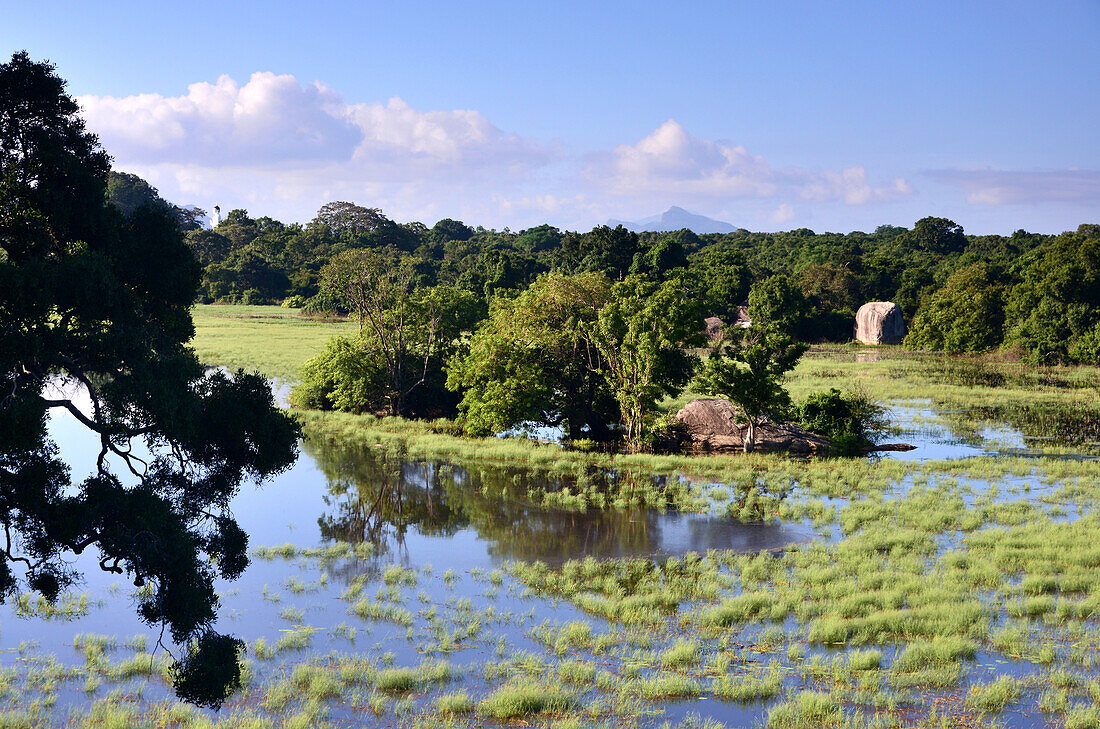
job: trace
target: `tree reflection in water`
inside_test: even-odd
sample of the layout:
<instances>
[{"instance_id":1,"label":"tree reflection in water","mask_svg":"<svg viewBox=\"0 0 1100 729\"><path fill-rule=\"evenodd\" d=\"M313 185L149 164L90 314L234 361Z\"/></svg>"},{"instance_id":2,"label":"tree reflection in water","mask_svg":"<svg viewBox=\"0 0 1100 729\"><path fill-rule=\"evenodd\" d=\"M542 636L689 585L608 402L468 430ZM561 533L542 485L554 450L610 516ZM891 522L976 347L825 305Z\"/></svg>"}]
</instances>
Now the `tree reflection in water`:
<instances>
[{"instance_id":1,"label":"tree reflection in water","mask_svg":"<svg viewBox=\"0 0 1100 729\"><path fill-rule=\"evenodd\" d=\"M777 524L741 523L729 518L642 508L578 511L549 508L533 503L530 494L576 487L578 477L597 484L636 477L630 474L586 471L576 476L562 476L528 468L471 466L465 467L438 461L414 461L399 451L344 445L337 441L313 438L304 445L328 480L325 512L318 520L324 541L371 542L379 553L401 562L409 562L407 538L412 528L421 537L449 537L470 529L492 557L554 563L585 556L605 558L664 556L711 549L757 550L774 549L809 538L810 531ZM677 487L678 481L668 484L663 477L644 476L661 486Z\"/></svg>"}]
</instances>

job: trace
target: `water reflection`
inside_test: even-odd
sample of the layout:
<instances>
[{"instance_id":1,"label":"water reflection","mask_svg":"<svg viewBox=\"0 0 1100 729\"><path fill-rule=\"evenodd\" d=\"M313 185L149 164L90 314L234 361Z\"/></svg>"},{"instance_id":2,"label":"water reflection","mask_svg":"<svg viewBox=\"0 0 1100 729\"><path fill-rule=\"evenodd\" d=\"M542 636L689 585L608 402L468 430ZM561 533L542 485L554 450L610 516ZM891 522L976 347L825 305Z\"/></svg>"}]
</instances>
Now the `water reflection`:
<instances>
[{"instance_id":1,"label":"water reflection","mask_svg":"<svg viewBox=\"0 0 1100 729\"><path fill-rule=\"evenodd\" d=\"M528 493L576 486L578 477L599 484L599 479L624 479L627 474L586 472L568 477L509 467L465 468L437 461L419 462L382 449L350 447L335 441L312 439L303 446L327 479L325 511L317 521L324 541L370 542L396 559L407 562L411 538L473 536L495 561L511 559L557 563L587 555L600 558L659 557L717 549L752 551L776 549L811 538L810 530L775 524L741 524L729 518L638 508L597 511L572 511L535 506L527 497Z\"/></svg>"}]
</instances>

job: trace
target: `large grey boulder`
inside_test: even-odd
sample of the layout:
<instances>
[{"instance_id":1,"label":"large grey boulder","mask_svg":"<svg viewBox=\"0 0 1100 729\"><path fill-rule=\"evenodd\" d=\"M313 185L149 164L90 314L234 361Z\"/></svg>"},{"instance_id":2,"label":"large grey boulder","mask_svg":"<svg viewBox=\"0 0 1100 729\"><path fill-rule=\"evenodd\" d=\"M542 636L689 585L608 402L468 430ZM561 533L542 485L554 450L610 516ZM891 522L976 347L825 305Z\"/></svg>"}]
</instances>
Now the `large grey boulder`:
<instances>
[{"instance_id":1,"label":"large grey boulder","mask_svg":"<svg viewBox=\"0 0 1100 729\"><path fill-rule=\"evenodd\" d=\"M743 451L747 423L739 423L740 409L728 400L716 398L701 398L688 403L676 414L676 419L696 450L706 452ZM798 454L810 454L828 451L831 445L829 440L803 430L794 425L764 421L756 428L755 449L761 451L783 451Z\"/></svg>"},{"instance_id":2,"label":"large grey boulder","mask_svg":"<svg viewBox=\"0 0 1100 729\"><path fill-rule=\"evenodd\" d=\"M854 336L857 341L864 344L898 344L905 338L906 328L902 312L898 305L892 302L868 302L857 310Z\"/></svg>"}]
</instances>

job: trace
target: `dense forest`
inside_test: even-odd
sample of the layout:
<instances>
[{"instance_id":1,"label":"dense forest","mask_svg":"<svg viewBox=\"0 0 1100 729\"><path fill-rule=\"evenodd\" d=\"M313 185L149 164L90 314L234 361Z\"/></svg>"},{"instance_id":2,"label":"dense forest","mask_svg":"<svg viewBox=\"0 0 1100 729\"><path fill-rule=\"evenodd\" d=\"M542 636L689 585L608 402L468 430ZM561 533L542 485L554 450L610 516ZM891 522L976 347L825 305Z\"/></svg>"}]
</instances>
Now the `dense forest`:
<instances>
[{"instance_id":1,"label":"dense forest","mask_svg":"<svg viewBox=\"0 0 1100 729\"><path fill-rule=\"evenodd\" d=\"M307 315L349 315L359 321L359 338L339 338L307 365L295 400L306 406L411 416L460 415L469 434L500 432L520 423L560 425L570 434L600 437L615 427L633 444L654 438L653 403L680 392L693 378L717 395L753 388L729 381L758 358L761 408L774 410L779 364L804 343L851 341L856 310L867 301L894 301L909 322L907 347L961 354L995 350L1038 364L1100 363L1100 224L1060 234L968 235L951 220L926 216L910 228L881 226L871 233L816 233L805 228L781 233L640 233L602 225L582 234L544 225L517 232L489 230L445 218L429 228L419 223L396 224L377 209L337 201L324 205L308 225L287 224L235 208L211 230L200 226L201 211L173 208L202 270L200 296L203 303L282 303ZM734 322L745 305L759 341L734 343L724 356L740 365L707 374L691 352L704 345L704 316ZM141 178L113 173L108 196L126 214L144 205L169 205Z\"/></svg>"},{"instance_id":2,"label":"dense forest","mask_svg":"<svg viewBox=\"0 0 1100 729\"><path fill-rule=\"evenodd\" d=\"M909 346L957 353L980 352L1003 346L1017 349L1027 360L1045 364L1100 361L1100 224L1081 224L1075 232L1044 236L1019 230L1010 236L972 236L950 220L928 216L911 227L881 226L871 233L818 233L805 229L776 233L695 234L690 231L639 234L601 226L583 234L544 225L517 232L489 230L445 218L429 228L419 223L397 224L378 210L339 201L325 205L307 225L285 224L267 217L251 218L245 210L231 210L213 230L201 228L195 210L177 209L189 244L203 268L202 302L286 303L321 312L347 306L325 286L323 267L356 250L371 250L408 270L412 287L448 286L469 294L480 319L486 317L494 297L514 298L544 273L603 272L613 281L638 273L658 282L679 275L697 299L705 301L706 315L733 320L753 283L770 279L801 340L813 342L851 340L854 313L863 302L880 300L897 302L910 324ZM126 213L145 203L162 204L155 190L135 176L112 173L111 198Z\"/></svg>"}]
</instances>

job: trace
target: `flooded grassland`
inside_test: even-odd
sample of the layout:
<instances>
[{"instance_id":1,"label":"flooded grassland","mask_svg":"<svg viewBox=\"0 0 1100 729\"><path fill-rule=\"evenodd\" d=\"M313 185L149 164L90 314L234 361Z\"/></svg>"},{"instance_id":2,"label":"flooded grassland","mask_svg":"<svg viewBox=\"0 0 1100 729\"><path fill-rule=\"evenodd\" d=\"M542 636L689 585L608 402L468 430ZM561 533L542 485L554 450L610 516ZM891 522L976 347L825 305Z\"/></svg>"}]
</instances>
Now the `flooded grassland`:
<instances>
[{"instance_id":1,"label":"flooded grassland","mask_svg":"<svg viewBox=\"0 0 1100 729\"><path fill-rule=\"evenodd\" d=\"M878 398L891 403L896 439L919 445L902 457L802 460L766 455L697 458L585 454L508 439L474 444L452 435L446 426L310 413L301 462L275 482L240 494L234 510L251 539L254 562L239 581L221 585L221 629L245 639L245 688L216 715L176 703L168 680L171 657L133 613L132 588L86 563L87 589L50 607L31 597L6 605L0 617L0 726L297 727L554 726L558 727L739 726L797 727L912 726L1100 727L1100 468L1088 430L1091 402L1077 370L1050 374L1052 384L958 384L913 358L886 356L860 371L856 353L841 350L808 356L791 387L857 379ZM88 457L73 425L59 417L52 431L75 470ZM1044 417L1016 421L981 407L1005 406L1029 401ZM1050 435L1049 418L1085 424L1083 434ZM977 394L970 408L957 402L968 388Z\"/></svg>"}]
</instances>

